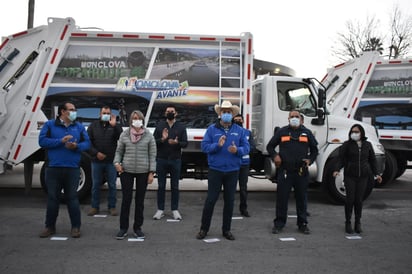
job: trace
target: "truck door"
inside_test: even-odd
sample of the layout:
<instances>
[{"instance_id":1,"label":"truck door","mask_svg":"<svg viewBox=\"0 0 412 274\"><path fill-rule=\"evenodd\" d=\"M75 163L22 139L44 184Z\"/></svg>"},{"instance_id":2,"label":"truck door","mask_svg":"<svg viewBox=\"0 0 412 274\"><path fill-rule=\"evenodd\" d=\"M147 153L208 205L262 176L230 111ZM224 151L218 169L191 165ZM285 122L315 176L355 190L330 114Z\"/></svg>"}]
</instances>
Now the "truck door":
<instances>
[{"instance_id":1,"label":"truck door","mask_svg":"<svg viewBox=\"0 0 412 274\"><path fill-rule=\"evenodd\" d=\"M277 97L277 107L273 108L279 110L277 115L273 114L276 118L274 123L283 126L288 124L288 115L291 110L296 110L301 113L303 120L303 125L311 130L320 145L326 142L326 125L314 125L310 122L317 117L316 111L317 107L316 97L312 92L309 85L295 78L291 78L291 81L277 81L276 89Z\"/></svg>"}]
</instances>

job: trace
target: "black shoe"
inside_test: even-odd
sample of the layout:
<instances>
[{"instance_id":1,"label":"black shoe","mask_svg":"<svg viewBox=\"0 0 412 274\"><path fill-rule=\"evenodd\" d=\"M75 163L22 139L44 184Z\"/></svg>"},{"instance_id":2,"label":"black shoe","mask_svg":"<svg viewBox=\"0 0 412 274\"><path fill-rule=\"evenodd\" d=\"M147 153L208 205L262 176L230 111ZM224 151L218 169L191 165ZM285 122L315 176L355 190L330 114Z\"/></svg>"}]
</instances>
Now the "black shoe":
<instances>
[{"instance_id":1,"label":"black shoe","mask_svg":"<svg viewBox=\"0 0 412 274\"><path fill-rule=\"evenodd\" d=\"M135 230L133 236L138 239L143 239L145 238L145 234L139 229L137 230Z\"/></svg>"},{"instance_id":2,"label":"black shoe","mask_svg":"<svg viewBox=\"0 0 412 274\"><path fill-rule=\"evenodd\" d=\"M208 233L204 230L200 230L196 236L196 238L200 240L205 238L207 234Z\"/></svg>"},{"instance_id":3,"label":"black shoe","mask_svg":"<svg viewBox=\"0 0 412 274\"><path fill-rule=\"evenodd\" d=\"M355 223L355 232L359 234L362 233L361 224L359 223Z\"/></svg>"},{"instance_id":4,"label":"black shoe","mask_svg":"<svg viewBox=\"0 0 412 274\"><path fill-rule=\"evenodd\" d=\"M352 228L350 221L349 223L345 223L345 232L348 234L353 234L354 232Z\"/></svg>"},{"instance_id":5,"label":"black shoe","mask_svg":"<svg viewBox=\"0 0 412 274\"><path fill-rule=\"evenodd\" d=\"M299 231L303 233L304 234L310 234L310 231L308 227L306 226L308 225L303 225L299 226Z\"/></svg>"},{"instance_id":6,"label":"black shoe","mask_svg":"<svg viewBox=\"0 0 412 274\"><path fill-rule=\"evenodd\" d=\"M241 210L240 212L242 216L246 217L250 217L250 215L247 210Z\"/></svg>"},{"instance_id":7,"label":"black shoe","mask_svg":"<svg viewBox=\"0 0 412 274\"><path fill-rule=\"evenodd\" d=\"M282 228L274 226L272 229L272 234L278 234L282 232Z\"/></svg>"},{"instance_id":8,"label":"black shoe","mask_svg":"<svg viewBox=\"0 0 412 274\"><path fill-rule=\"evenodd\" d=\"M227 232L223 232L222 236L223 234L223 238L224 237L229 240L235 240L235 238L231 232L229 231L225 231Z\"/></svg>"},{"instance_id":9,"label":"black shoe","mask_svg":"<svg viewBox=\"0 0 412 274\"><path fill-rule=\"evenodd\" d=\"M123 240L126 236L127 238L127 231L122 229L117 233L116 238L118 240Z\"/></svg>"}]
</instances>

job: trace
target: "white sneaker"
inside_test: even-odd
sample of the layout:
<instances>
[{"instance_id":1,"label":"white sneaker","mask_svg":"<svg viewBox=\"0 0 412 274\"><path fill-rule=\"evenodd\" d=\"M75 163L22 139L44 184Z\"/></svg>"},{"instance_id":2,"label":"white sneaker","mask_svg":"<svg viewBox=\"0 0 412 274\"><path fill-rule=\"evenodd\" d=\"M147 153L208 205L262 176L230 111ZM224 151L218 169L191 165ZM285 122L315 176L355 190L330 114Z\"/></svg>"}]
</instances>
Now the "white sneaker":
<instances>
[{"instance_id":1,"label":"white sneaker","mask_svg":"<svg viewBox=\"0 0 412 274\"><path fill-rule=\"evenodd\" d=\"M173 215L173 218L176 220L182 220L182 216L180 214L178 210L174 210L172 211Z\"/></svg>"},{"instance_id":2,"label":"white sneaker","mask_svg":"<svg viewBox=\"0 0 412 274\"><path fill-rule=\"evenodd\" d=\"M162 210L156 210L158 211L154 214L153 219L158 220L160 220L163 216L164 218L164 211Z\"/></svg>"}]
</instances>

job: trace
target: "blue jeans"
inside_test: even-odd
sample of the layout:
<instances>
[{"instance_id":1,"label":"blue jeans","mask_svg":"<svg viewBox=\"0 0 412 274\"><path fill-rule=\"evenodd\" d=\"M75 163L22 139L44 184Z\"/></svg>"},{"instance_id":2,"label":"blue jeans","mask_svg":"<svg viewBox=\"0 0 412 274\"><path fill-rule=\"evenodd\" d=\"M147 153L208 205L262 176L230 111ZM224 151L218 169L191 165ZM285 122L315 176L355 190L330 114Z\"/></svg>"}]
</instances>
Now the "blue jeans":
<instances>
[{"instance_id":1,"label":"blue jeans","mask_svg":"<svg viewBox=\"0 0 412 274\"><path fill-rule=\"evenodd\" d=\"M289 197L292 187L293 187L295 194L296 204L297 220L297 224L299 227L307 224L307 195L308 179L308 175L299 176L297 172L287 172L281 168L278 173L277 193L276 206L276 217L274 221L274 225L278 228L282 228L285 226L287 219L288 205L288 201Z\"/></svg>"},{"instance_id":2,"label":"blue jeans","mask_svg":"<svg viewBox=\"0 0 412 274\"><path fill-rule=\"evenodd\" d=\"M239 171L225 172L221 172L213 169L209 169L208 174L208 186L207 197L204 206L202 214L201 225L201 230L208 232L211 224L212 214L213 216L214 207L217 201L223 185L224 204L223 211L223 217L222 232L230 231L231 227L231 223L233 212L236 188L238 177Z\"/></svg>"},{"instance_id":3,"label":"blue jeans","mask_svg":"<svg viewBox=\"0 0 412 274\"><path fill-rule=\"evenodd\" d=\"M116 208L116 191L117 193L116 187L117 173L113 163L109 162L108 163L102 162L92 162L92 179L93 183L92 190L92 200L91 204L92 208L99 209L100 203L100 192L102 183L104 179L105 174L108 186L108 209Z\"/></svg>"},{"instance_id":4,"label":"blue jeans","mask_svg":"<svg viewBox=\"0 0 412 274\"><path fill-rule=\"evenodd\" d=\"M80 168L51 167L47 167L45 175L46 183L48 194L45 226L48 228L55 228L59 210L61 191L63 188L72 228L80 228L81 222L80 207L77 192L80 176Z\"/></svg>"},{"instance_id":5,"label":"blue jeans","mask_svg":"<svg viewBox=\"0 0 412 274\"><path fill-rule=\"evenodd\" d=\"M181 159L156 159L157 163L156 170L158 182L157 199L157 206L159 210L164 210L165 206L166 181L168 172L170 174L171 202L171 210L178 210L179 198L179 182L181 170Z\"/></svg>"},{"instance_id":6,"label":"blue jeans","mask_svg":"<svg viewBox=\"0 0 412 274\"><path fill-rule=\"evenodd\" d=\"M135 207L134 222L133 227L134 231L140 230L142 225L143 225L144 217L143 213L144 209L144 201L147 188L148 173L133 173L123 172L120 176L122 191L122 198L120 218L120 229L128 231L129 225L129 221L130 209L133 197L133 187L136 179L135 200Z\"/></svg>"}]
</instances>

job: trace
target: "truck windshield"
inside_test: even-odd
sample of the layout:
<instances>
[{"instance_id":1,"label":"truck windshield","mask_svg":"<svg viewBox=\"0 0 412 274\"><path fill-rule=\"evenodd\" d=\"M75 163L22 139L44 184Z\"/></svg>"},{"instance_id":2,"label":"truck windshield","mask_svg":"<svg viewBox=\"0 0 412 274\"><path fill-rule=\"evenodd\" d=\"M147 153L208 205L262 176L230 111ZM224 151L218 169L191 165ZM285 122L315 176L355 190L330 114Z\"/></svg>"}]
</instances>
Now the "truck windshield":
<instances>
[{"instance_id":1,"label":"truck windshield","mask_svg":"<svg viewBox=\"0 0 412 274\"><path fill-rule=\"evenodd\" d=\"M314 117L316 114L316 106L314 98L308 86L302 83L292 82L278 82L278 97L279 109L287 111L296 110L308 116Z\"/></svg>"},{"instance_id":2,"label":"truck windshield","mask_svg":"<svg viewBox=\"0 0 412 274\"><path fill-rule=\"evenodd\" d=\"M398 99L380 98L370 98L361 100L359 106L355 115L355 119L358 120L367 122L373 125L378 129L405 130L412 130L412 103L410 100L406 99L403 100L399 98Z\"/></svg>"}]
</instances>

